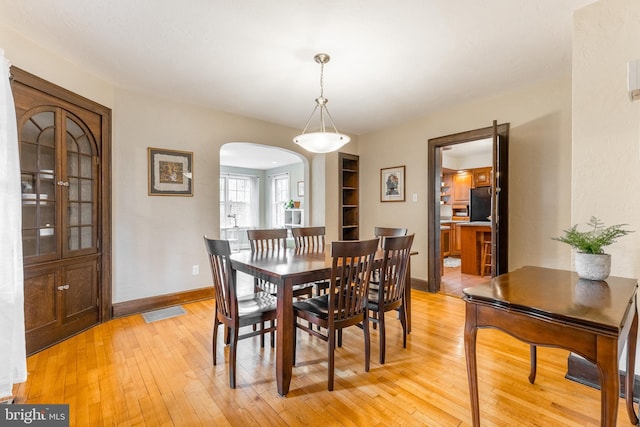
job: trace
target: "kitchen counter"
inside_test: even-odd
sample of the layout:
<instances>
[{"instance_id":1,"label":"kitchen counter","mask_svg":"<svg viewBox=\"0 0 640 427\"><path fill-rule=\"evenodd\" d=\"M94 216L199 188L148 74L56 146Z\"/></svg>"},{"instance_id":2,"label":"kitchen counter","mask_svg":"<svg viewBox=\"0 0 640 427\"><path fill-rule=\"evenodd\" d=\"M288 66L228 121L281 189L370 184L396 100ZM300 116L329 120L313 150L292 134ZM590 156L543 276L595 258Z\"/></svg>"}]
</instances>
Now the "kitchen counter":
<instances>
[{"instance_id":1,"label":"kitchen counter","mask_svg":"<svg viewBox=\"0 0 640 427\"><path fill-rule=\"evenodd\" d=\"M482 275L482 245L484 241L491 241L491 222L485 221L478 221L459 224L461 231L461 273L465 274Z\"/></svg>"},{"instance_id":2,"label":"kitchen counter","mask_svg":"<svg viewBox=\"0 0 640 427\"><path fill-rule=\"evenodd\" d=\"M458 224L467 223L470 221L464 220L458 220L448 219L444 219L439 222L442 224Z\"/></svg>"}]
</instances>

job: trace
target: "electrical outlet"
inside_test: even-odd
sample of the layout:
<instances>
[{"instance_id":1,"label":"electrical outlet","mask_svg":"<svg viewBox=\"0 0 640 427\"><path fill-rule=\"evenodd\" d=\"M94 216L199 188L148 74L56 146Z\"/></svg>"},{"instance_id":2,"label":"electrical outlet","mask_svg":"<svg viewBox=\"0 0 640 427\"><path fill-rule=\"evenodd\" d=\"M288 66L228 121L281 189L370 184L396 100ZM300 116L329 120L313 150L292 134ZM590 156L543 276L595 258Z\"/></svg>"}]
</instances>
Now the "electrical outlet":
<instances>
[{"instance_id":1,"label":"electrical outlet","mask_svg":"<svg viewBox=\"0 0 640 427\"><path fill-rule=\"evenodd\" d=\"M195 275L199 275L199 265L193 265L192 268L192 275L197 276Z\"/></svg>"}]
</instances>

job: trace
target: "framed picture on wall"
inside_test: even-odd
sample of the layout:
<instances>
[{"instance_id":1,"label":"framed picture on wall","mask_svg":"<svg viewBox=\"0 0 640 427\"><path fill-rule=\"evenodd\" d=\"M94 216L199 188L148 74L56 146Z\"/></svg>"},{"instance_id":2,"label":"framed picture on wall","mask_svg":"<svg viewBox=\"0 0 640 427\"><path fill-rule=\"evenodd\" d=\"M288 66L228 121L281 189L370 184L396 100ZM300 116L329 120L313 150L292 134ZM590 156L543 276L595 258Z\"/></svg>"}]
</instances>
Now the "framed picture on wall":
<instances>
[{"instance_id":1,"label":"framed picture on wall","mask_svg":"<svg viewBox=\"0 0 640 427\"><path fill-rule=\"evenodd\" d=\"M405 202L405 166L397 166L395 167L385 168L381 169L380 187L381 195L381 202Z\"/></svg>"},{"instance_id":2,"label":"framed picture on wall","mask_svg":"<svg viewBox=\"0 0 640 427\"><path fill-rule=\"evenodd\" d=\"M174 196L193 196L193 153L190 152L148 147L148 173L149 195Z\"/></svg>"},{"instance_id":3,"label":"framed picture on wall","mask_svg":"<svg viewBox=\"0 0 640 427\"><path fill-rule=\"evenodd\" d=\"M304 181L298 181L297 184L297 195L300 197L304 196Z\"/></svg>"}]
</instances>

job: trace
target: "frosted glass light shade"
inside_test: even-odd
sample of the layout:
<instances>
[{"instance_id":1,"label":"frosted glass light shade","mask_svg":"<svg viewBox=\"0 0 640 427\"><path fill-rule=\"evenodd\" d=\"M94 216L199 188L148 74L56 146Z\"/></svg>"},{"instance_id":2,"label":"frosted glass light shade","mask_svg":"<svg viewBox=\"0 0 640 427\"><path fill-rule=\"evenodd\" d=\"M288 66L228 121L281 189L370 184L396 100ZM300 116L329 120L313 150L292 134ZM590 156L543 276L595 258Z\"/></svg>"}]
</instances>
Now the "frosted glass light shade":
<instances>
[{"instance_id":1,"label":"frosted glass light shade","mask_svg":"<svg viewBox=\"0 0 640 427\"><path fill-rule=\"evenodd\" d=\"M309 133L305 133L297 136L292 141L308 151L315 153L326 153L334 151L346 144L350 141L350 137L343 134L331 132L313 132Z\"/></svg>"}]
</instances>

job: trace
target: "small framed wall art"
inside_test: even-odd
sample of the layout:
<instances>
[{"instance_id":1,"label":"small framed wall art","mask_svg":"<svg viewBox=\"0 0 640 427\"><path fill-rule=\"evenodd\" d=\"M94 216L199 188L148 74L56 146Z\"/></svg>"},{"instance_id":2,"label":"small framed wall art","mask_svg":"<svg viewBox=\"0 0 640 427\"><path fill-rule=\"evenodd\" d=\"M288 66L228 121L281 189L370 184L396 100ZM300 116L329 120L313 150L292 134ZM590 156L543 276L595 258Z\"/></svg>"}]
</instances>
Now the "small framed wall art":
<instances>
[{"instance_id":1,"label":"small framed wall art","mask_svg":"<svg viewBox=\"0 0 640 427\"><path fill-rule=\"evenodd\" d=\"M148 147L148 173L149 195L176 196L193 196L193 153L190 152Z\"/></svg>"},{"instance_id":2,"label":"small framed wall art","mask_svg":"<svg viewBox=\"0 0 640 427\"><path fill-rule=\"evenodd\" d=\"M381 169L380 182L380 186L381 202L405 202L405 166L397 166L395 167L385 168Z\"/></svg>"}]
</instances>

